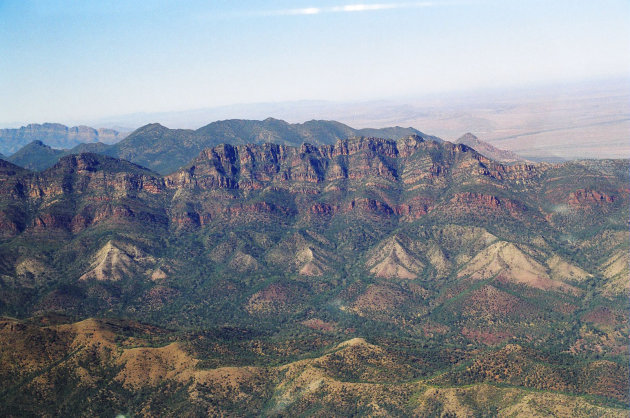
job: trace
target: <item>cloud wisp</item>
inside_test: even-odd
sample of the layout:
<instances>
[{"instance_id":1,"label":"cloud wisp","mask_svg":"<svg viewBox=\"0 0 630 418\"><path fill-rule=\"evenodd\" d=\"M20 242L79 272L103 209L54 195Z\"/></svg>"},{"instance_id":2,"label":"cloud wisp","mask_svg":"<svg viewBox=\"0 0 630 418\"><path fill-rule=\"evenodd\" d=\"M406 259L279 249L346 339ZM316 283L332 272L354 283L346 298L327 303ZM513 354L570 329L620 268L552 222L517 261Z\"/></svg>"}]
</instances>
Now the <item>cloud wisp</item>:
<instances>
[{"instance_id":1,"label":"cloud wisp","mask_svg":"<svg viewBox=\"0 0 630 418\"><path fill-rule=\"evenodd\" d=\"M258 15L269 16L285 16L308 15L316 15L330 13L346 13L372 11L400 9L430 7L437 6L439 3L423 1L425 2L384 3L370 4L351 4L327 7L313 7L289 9L282 9L259 12Z\"/></svg>"}]
</instances>

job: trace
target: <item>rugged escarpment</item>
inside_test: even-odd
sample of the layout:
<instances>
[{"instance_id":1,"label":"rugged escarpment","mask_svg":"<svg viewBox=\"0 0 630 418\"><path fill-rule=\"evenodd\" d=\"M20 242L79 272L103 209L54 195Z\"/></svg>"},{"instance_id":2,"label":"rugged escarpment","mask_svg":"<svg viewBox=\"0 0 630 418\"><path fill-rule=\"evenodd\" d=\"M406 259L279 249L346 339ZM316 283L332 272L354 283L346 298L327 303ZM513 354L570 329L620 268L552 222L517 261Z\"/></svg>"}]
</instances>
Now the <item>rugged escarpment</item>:
<instances>
[{"instance_id":1,"label":"rugged escarpment","mask_svg":"<svg viewBox=\"0 0 630 418\"><path fill-rule=\"evenodd\" d=\"M449 212L477 211L477 207L490 212L503 211L513 217L523 216L530 206L537 207L538 203L531 203L532 193L540 190L542 178L552 166L540 165L503 166L482 156L464 145L442 144L413 136L398 141L368 138L357 138L319 147L307 144L295 147L274 144L252 145L222 145L205 150L189 164L176 172L163 178L152 172L122 161L93 154L65 157L50 170L21 177L15 193L30 207L42 204L52 210L46 202L59 196L68 197L93 193L100 196L98 200L92 196L70 222L74 227L104 216L88 213L99 207L102 213L112 200L133 198L136 204L146 205L145 195L165 212L171 213L174 224L199 224L217 216L227 219L238 218L242 212L271 212L299 217L356 213L362 215L390 217L411 220L426 215L439 205ZM513 190L529 185L532 189L521 196L512 196ZM495 188L491 193L468 191L485 185ZM256 193L276 196L268 199L253 198ZM537 209L527 214L543 216ZM31 219L38 227L44 226L42 222ZM56 226L61 222L47 223Z\"/></svg>"},{"instance_id":2,"label":"rugged escarpment","mask_svg":"<svg viewBox=\"0 0 630 418\"><path fill-rule=\"evenodd\" d=\"M222 145L204 150L186 166L164 177L132 163L96 154L69 155L44 172L34 173L3 162L2 207L2 236L15 236L23 232L58 230L73 234L105 221L134 225L140 228L146 223L165 230L201 226L219 222L242 224L259 220L268 223L279 222L300 225L316 223L318 228L356 220L392 225L419 221L472 223L509 229L526 227L541 232L583 228L582 220L589 219L592 224L623 226L623 220L611 214L623 213L629 195L622 169L628 162L611 160L605 163L606 170L599 170L590 163L574 162L559 164L520 164L504 165L484 157L465 145L428 141L416 135L397 140L356 138L318 146L307 144L297 147L274 144ZM611 176L611 167L617 171Z\"/></svg>"}]
</instances>

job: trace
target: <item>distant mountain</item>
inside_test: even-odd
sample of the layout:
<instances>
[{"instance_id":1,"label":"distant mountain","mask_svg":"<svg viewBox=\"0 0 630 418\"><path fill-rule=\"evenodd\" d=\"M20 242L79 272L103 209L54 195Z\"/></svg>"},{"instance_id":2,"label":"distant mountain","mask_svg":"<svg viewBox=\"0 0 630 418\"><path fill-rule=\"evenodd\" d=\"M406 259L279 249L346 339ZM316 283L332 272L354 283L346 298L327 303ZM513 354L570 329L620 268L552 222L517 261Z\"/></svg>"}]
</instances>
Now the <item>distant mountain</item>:
<instances>
[{"instance_id":1,"label":"distant mountain","mask_svg":"<svg viewBox=\"0 0 630 418\"><path fill-rule=\"evenodd\" d=\"M45 123L43 124L30 124L24 127L17 129L0 129L0 152L8 154L14 153L24 146L34 141L40 141L48 145L53 148L71 148L82 143L89 143L100 142L112 144L122 140L127 134L110 129L96 129L86 126L82 126L68 127L64 125L55 123Z\"/></svg>"},{"instance_id":2,"label":"distant mountain","mask_svg":"<svg viewBox=\"0 0 630 418\"><path fill-rule=\"evenodd\" d=\"M279 119L268 118L262 121L252 120L240 120L236 119L217 121L198 129L197 133L204 137L212 139L216 144L225 143L236 145L246 144L275 143L286 145L299 145L306 142L317 145L333 144L340 139L344 139L352 137L375 137L387 139L398 139L406 136L417 135L430 139L442 141L438 138L428 136L414 128L390 127L378 129L367 128L363 129L355 129L338 121L320 120L313 120L302 123L291 124Z\"/></svg>"},{"instance_id":3,"label":"distant mountain","mask_svg":"<svg viewBox=\"0 0 630 418\"><path fill-rule=\"evenodd\" d=\"M42 170L55 164L62 156L67 155L65 150L54 149L40 141L36 140L29 143L18 150L17 152L6 158L6 160L21 167L33 170Z\"/></svg>"},{"instance_id":4,"label":"distant mountain","mask_svg":"<svg viewBox=\"0 0 630 418\"><path fill-rule=\"evenodd\" d=\"M457 140L456 143L463 144L475 149L475 150L487 157L497 161L507 163L528 161L527 160L512 152L507 150L500 149L484 141L480 140L474 135L471 133L466 133Z\"/></svg>"},{"instance_id":5,"label":"distant mountain","mask_svg":"<svg viewBox=\"0 0 630 418\"><path fill-rule=\"evenodd\" d=\"M15 153L8 157L4 157L5 160L24 168L37 171L45 170L57 163L59 159L67 155L85 153L89 152L94 153L104 154L107 149L112 146L98 142L94 143L80 144L70 149L54 149L41 141L37 140L26 145Z\"/></svg>"},{"instance_id":6,"label":"distant mountain","mask_svg":"<svg viewBox=\"0 0 630 418\"><path fill-rule=\"evenodd\" d=\"M396 127L377 129L355 129L336 121L310 121L300 124L290 124L281 120L268 118L261 121L236 119L213 122L196 130L170 129L156 123L144 126L131 133L128 137L103 152L108 155L128 160L150 168L162 174L171 173L191 160L204 149L225 143L235 145L271 143L298 146L305 142L317 145L332 144L341 139L352 137L369 136L387 139L396 139L411 135L417 135L423 138L441 142L439 138L427 135L413 128Z\"/></svg>"}]
</instances>

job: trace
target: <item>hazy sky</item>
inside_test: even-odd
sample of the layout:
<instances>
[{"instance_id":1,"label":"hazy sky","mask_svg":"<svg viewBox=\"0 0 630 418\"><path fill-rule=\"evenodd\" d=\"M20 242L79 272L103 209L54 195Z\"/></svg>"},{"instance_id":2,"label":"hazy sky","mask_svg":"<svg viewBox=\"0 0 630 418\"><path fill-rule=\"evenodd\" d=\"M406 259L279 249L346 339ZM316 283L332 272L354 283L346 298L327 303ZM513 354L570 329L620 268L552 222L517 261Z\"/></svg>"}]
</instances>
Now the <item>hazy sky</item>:
<instances>
[{"instance_id":1,"label":"hazy sky","mask_svg":"<svg viewBox=\"0 0 630 418\"><path fill-rule=\"evenodd\" d=\"M108 1L0 0L0 123L65 122L127 113L180 110L236 103L265 102L310 99L341 100L363 100L438 92L630 75L630 1L626 0L532 0L426 1L232 1L134 1L130 0Z\"/></svg>"}]
</instances>

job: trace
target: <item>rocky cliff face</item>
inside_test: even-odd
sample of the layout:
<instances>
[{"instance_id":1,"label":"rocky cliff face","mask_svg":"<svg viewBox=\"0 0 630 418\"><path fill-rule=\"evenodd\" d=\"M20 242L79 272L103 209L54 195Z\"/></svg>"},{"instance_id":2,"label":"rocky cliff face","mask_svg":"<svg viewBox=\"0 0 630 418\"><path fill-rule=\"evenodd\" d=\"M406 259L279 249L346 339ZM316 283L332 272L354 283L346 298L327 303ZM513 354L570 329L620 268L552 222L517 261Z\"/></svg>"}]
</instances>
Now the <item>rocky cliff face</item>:
<instances>
[{"instance_id":1,"label":"rocky cliff face","mask_svg":"<svg viewBox=\"0 0 630 418\"><path fill-rule=\"evenodd\" d=\"M373 138L355 138L339 141L334 145L315 146L308 144L297 147L272 144L235 146L225 145L205 150L187 166L164 178L170 187L192 185L202 188L224 187L238 189L261 188L270 184L311 183L319 184L338 180L361 181L370 178L404 184L410 184L419 179L436 179L450 171L462 169L496 177L514 169L508 169L480 155L470 148L449 143L439 144L414 135L398 141ZM414 171L419 175L418 179L413 178Z\"/></svg>"},{"instance_id":2,"label":"rocky cliff face","mask_svg":"<svg viewBox=\"0 0 630 418\"><path fill-rule=\"evenodd\" d=\"M132 198L144 205L147 197L160 213L169 213L174 224L203 224L214 218L236 221L244 213L254 214L268 212L296 218L330 217L340 213L410 222L426 215L479 218L496 216L516 219L526 224L563 215L558 206L570 208L574 215L597 208L604 211L619 208L628 196L627 188L604 181L596 187L586 189L570 178L567 182L564 172L572 165L524 164L506 165L490 160L466 145L427 141L416 135L398 141L372 138L356 138L339 141L333 145L316 146L307 144L297 147L274 144L222 145L204 150L191 163L165 178L136 165L108 157L91 154L64 157L52 168L37 174L6 168L6 177L15 183L10 194L24 200L19 204L51 210L51 203L60 197L82 200L89 196L90 202L84 209L122 198ZM574 162L574 170L585 171L585 166ZM591 172L591 176L606 178L604 174ZM99 219L103 216L88 216L84 219ZM57 224L38 222L38 226Z\"/></svg>"},{"instance_id":3,"label":"rocky cliff face","mask_svg":"<svg viewBox=\"0 0 630 418\"><path fill-rule=\"evenodd\" d=\"M551 166L526 164L506 166L488 159L465 145L427 141L416 135L396 141L371 138L357 138L339 141L334 145L290 147L276 144L234 146L225 145L205 150L187 166L164 178L165 186L172 190L187 190L192 200L197 199L196 209L195 219L207 219L218 215L220 198L217 190L226 189L247 197L252 191L274 190L283 192L299 214L326 215L351 212L411 220L416 219L441 206L456 215L474 211L475 207L491 212L504 211L505 215L524 218L538 214L538 203L528 203L534 197L525 192L521 197L507 196L506 188L533 191L541 188L540 179ZM492 192L481 193L458 190L474 187L491 186ZM212 202L192 196L201 196L207 193L213 193ZM529 206L536 208L535 213L527 212ZM233 195L223 204L229 206Z\"/></svg>"},{"instance_id":4,"label":"rocky cliff face","mask_svg":"<svg viewBox=\"0 0 630 418\"><path fill-rule=\"evenodd\" d=\"M5 201L11 210L7 210L4 215L5 221L13 226L2 232L11 235L22 229L35 231L56 230L77 232L104 219L140 216L139 221L146 214L140 209L146 206L138 195L158 195L164 188L164 182L156 174L134 164L95 154L86 154L65 156L53 167L41 173L29 172L5 162L4 169L6 180L3 185ZM133 200L135 211L131 211L128 206L129 200ZM159 207L158 202L153 202L154 206Z\"/></svg>"}]
</instances>

